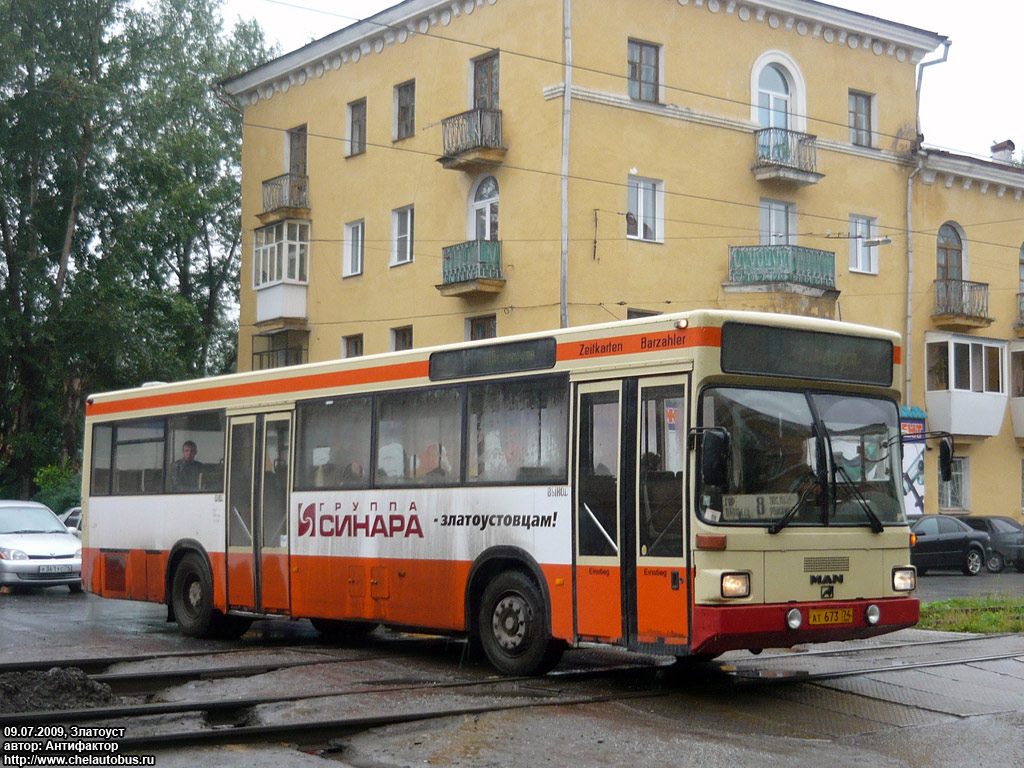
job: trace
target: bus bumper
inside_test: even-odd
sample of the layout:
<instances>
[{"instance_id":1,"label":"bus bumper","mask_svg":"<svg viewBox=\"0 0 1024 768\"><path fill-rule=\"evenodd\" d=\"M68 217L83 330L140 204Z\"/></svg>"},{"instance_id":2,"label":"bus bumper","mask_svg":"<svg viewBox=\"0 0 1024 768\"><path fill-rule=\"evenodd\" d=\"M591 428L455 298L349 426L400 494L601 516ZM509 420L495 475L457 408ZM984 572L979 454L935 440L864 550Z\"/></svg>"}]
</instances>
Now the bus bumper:
<instances>
[{"instance_id":1,"label":"bus bumper","mask_svg":"<svg viewBox=\"0 0 1024 768\"><path fill-rule=\"evenodd\" d=\"M731 650L789 647L800 644L849 640L870 637L910 627L917 623L919 616L919 602L915 597L885 598L884 599L760 605L694 606L691 652L695 654L717 654ZM827 612L831 618L845 609L852 610L850 623L811 624L812 612ZM800 611L801 623L797 629L790 629L786 618L794 609ZM870 606L877 606L880 614L875 624L868 623L867 612Z\"/></svg>"}]
</instances>

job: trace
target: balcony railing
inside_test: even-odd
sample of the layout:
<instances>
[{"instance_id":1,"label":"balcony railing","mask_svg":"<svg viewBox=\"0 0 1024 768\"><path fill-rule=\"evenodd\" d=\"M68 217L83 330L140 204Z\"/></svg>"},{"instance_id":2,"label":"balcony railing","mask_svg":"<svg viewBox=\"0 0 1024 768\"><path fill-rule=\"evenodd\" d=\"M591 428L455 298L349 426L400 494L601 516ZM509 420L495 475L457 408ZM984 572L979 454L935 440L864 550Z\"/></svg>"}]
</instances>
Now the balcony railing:
<instances>
[{"instance_id":1,"label":"balcony railing","mask_svg":"<svg viewBox=\"0 0 1024 768\"><path fill-rule=\"evenodd\" d=\"M501 241L474 240L442 248L443 270L443 285L447 285L480 279L503 280L501 264Z\"/></svg>"},{"instance_id":2,"label":"balcony railing","mask_svg":"<svg viewBox=\"0 0 1024 768\"><path fill-rule=\"evenodd\" d=\"M835 254L832 252L793 245L765 245L759 246L729 247L729 281L735 283L790 283L830 289L835 289Z\"/></svg>"},{"instance_id":3,"label":"balcony railing","mask_svg":"<svg viewBox=\"0 0 1024 768\"><path fill-rule=\"evenodd\" d=\"M308 208L308 177L289 173L267 180L263 182L263 212L266 213L283 208Z\"/></svg>"},{"instance_id":4,"label":"balcony railing","mask_svg":"<svg viewBox=\"0 0 1024 768\"><path fill-rule=\"evenodd\" d=\"M780 128L764 128L755 132L756 152L756 163L757 167L772 166L785 166L803 171L816 172L816 136Z\"/></svg>"},{"instance_id":5,"label":"balcony railing","mask_svg":"<svg viewBox=\"0 0 1024 768\"><path fill-rule=\"evenodd\" d=\"M955 316L984 320L988 320L988 284L982 283L958 280L935 280L935 309L934 314L938 316Z\"/></svg>"},{"instance_id":6,"label":"balcony railing","mask_svg":"<svg viewBox=\"0 0 1024 768\"><path fill-rule=\"evenodd\" d=\"M474 109L442 120L442 133L443 155L453 157L465 152L484 148L495 149L503 149L502 134L502 114L500 110L484 109Z\"/></svg>"},{"instance_id":7,"label":"balcony railing","mask_svg":"<svg viewBox=\"0 0 1024 768\"><path fill-rule=\"evenodd\" d=\"M308 360L308 350L300 347L287 347L278 349L260 351L252 353L252 370L263 370L305 364Z\"/></svg>"}]
</instances>

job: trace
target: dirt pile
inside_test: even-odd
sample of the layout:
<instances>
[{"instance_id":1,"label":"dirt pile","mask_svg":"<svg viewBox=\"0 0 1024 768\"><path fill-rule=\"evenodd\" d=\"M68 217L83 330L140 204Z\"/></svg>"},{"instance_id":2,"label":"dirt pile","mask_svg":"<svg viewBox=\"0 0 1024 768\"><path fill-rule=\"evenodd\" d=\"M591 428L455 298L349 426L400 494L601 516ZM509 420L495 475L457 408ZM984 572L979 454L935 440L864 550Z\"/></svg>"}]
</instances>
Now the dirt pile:
<instances>
[{"instance_id":1,"label":"dirt pile","mask_svg":"<svg viewBox=\"0 0 1024 768\"><path fill-rule=\"evenodd\" d=\"M47 671L32 671L0 675L0 713L8 714L28 711L74 709L107 705L117 701L109 686L93 681L80 669L53 668Z\"/></svg>"}]
</instances>

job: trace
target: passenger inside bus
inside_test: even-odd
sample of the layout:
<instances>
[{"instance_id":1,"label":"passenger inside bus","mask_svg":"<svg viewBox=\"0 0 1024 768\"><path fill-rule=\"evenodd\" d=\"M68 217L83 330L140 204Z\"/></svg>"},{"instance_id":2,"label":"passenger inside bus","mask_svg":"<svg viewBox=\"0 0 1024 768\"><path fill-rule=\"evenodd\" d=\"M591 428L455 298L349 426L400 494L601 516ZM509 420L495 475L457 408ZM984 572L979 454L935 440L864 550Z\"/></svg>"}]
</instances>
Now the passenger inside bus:
<instances>
[{"instance_id":1,"label":"passenger inside bus","mask_svg":"<svg viewBox=\"0 0 1024 768\"><path fill-rule=\"evenodd\" d=\"M171 465L171 490L189 491L198 490L201 476L204 465L196 460L198 450L195 442L187 439L182 446L182 457Z\"/></svg>"}]
</instances>

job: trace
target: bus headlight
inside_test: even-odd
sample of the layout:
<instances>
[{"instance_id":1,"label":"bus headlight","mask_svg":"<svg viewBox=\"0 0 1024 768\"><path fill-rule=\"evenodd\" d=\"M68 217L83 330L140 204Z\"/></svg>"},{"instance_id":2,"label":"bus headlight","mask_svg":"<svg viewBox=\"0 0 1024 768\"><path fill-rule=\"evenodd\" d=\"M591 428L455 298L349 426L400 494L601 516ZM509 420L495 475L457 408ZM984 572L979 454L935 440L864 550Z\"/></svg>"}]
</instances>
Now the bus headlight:
<instances>
[{"instance_id":1,"label":"bus headlight","mask_svg":"<svg viewBox=\"0 0 1024 768\"><path fill-rule=\"evenodd\" d=\"M895 568L892 573L892 584L894 591L901 592L910 592L916 589L916 570L912 568Z\"/></svg>"},{"instance_id":2,"label":"bus headlight","mask_svg":"<svg viewBox=\"0 0 1024 768\"><path fill-rule=\"evenodd\" d=\"M723 598L742 598L749 597L750 593L750 575L746 573L723 573L721 579L721 594Z\"/></svg>"}]
</instances>

